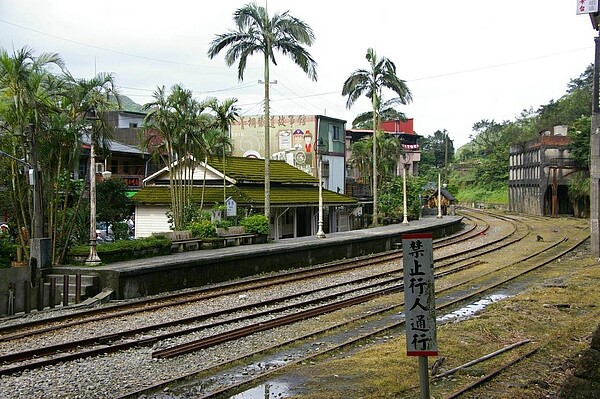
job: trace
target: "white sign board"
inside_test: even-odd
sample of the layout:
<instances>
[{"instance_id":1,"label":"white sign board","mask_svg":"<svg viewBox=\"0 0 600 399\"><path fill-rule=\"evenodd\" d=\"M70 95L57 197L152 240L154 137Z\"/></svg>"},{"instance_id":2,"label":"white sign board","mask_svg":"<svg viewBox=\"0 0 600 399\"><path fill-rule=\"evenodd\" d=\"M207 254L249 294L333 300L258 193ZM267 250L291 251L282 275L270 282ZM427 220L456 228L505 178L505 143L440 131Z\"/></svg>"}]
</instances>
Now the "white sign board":
<instances>
[{"instance_id":1,"label":"white sign board","mask_svg":"<svg viewBox=\"0 0 600 399\"><path fill-rule=\"evenodd\" d=\"M438 356L436 329L435 300L432 233L416 233L414 234L404 234L402 238L404 281L406 340L407 356Z\"/></svg>"},{"instance_id":2,"label":"white sign board","mask_svg":"<svg viewBox=\"0 0 600 399\"><path fill-rule=\"evenodd\" d=\"M237 216L237 204L235 200L231 197L230 197L228 198L227 198L225 203L226 205L226 216Z\"/></svg>"},{"instance_id":3,"label":"white sign board","mask_svg":"<svg viewBox=\"0 0 600 399\"><path fill-rule=\"evenodd\" d=\"M585 14L598 12L598 0L577 0L577 14Z\"/></svg>"}]
</instances>

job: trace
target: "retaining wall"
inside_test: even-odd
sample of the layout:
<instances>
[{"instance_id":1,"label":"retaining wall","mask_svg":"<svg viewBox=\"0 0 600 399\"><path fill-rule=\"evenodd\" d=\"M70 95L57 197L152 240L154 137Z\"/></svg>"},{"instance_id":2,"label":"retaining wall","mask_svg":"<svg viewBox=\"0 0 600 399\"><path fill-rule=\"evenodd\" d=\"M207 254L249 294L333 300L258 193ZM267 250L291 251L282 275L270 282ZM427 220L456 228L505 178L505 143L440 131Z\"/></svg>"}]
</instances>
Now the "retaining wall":
<instances>
[{"instance_id":1,"label":"retaining wall","mask_svg":"<svg viewBox=\"0 0 600 399\"><path fill-rule=\"evenodd\" d=\"M340 259L349 258L387 251L395 248L395 244L401 242L401 233L431 231L435 238L450 234L462 228L461 217L446 217L442 219L433 219L426 222L414 223L410 226L394 225L370 229L331 234L322 239L311 237L281 240L272 243L237 246L218 249L194 251L95 267L53 267L53 273L62 274L94 274L99 276L100 288L109 288L113 290L116 299L128 299L214 283L224 282L233 279L280 270L304 267Z\"/></svg>"}]
</instances>

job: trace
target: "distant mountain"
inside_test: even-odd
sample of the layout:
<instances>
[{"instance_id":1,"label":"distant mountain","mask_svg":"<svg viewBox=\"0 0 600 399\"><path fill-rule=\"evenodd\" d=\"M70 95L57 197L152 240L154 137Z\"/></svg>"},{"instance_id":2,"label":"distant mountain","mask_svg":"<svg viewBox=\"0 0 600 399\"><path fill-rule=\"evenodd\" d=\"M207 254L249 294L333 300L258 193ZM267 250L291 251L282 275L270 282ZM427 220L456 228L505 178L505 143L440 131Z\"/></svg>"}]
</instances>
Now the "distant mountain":
<instances>
[{"instance_id":1,"label":"distant mountain","mask_svg":"<svg viewBox=\"0 0 600 399\"><path fill-rule=\"evenodd\" d=\"M146 112L142 109L142 105L138 104L125 95L119 95L120 100L121 104L121 108L123 111L134 112L139 112L144 113ZM116 100L113 98L110 99L116 104Z\"/></svg>"}]
</instances>

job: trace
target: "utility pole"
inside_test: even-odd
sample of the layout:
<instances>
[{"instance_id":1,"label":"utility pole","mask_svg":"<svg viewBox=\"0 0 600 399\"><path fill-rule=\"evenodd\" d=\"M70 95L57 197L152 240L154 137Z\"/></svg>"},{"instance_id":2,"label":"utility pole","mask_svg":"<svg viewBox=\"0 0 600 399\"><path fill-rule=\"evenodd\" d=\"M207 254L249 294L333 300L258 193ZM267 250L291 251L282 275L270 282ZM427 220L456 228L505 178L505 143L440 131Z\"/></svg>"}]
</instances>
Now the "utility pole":
<instances>
[{"instance_id":1,"label":"utility pole","mask_svg":"<svg viewBox=\"0 0 600 399\"><path fill-rule=\"evenodd\" d=\"M32 238L43 238L43 212L42 201L40 176L37 157L37 141L35 127L32 123L29 126L29 133L31 137L31 156L30 183L33 189L33 221L32 225L33 229L32 233Z\"/></svg>"},{"instance_id":2,"label":"utility pole","mask_svg":"<svg viewBox=\"0 0 600 399\"><path fill-rule=\"evenodd\" d=\"M599 230L600 208L600 107L600 81L600 34L595 40L595 48L593 86L593 99L590 138L590 217L591 251L592 257L600 258L600 234ZM597 31L599 30L598 22L599 16L598 12L589 13L593 28Z\"/></svg>"},{"instance_id":3,"label":"utility pole","mask_svg":"<svg viewBox=\"0 0 600 399\"><path fill-rule=\"evenodd\" d=\"M590 149L590 207L591 241L591 252L593 257L600 258L600 243L599 230L600 208L599 200L600 194L599 190L600 180L600 113L599 94L600 64L600 36L595 38L595 58L594 71L593 94L593 105L591 122Z\"/></svg>"},{"instance_id":4,"label":"utility pole","mask_svg":"<svg viewBox=\"0 0 600 399\"><path fill-rule=\"evenodd\" d=\"M44 218L42 200L42 188L39 168L38 164L37 143L37 133L33 124L28 125L27 132L31 147L30 148L30 181L33 191L33 207L32 236L30 240L30 257L29 266L31 269L32 280L35 286L39 280L40 282L46 270L50 269L52 265L51 250L51 239L44 236Z\"/></svg>"}]
</instances>

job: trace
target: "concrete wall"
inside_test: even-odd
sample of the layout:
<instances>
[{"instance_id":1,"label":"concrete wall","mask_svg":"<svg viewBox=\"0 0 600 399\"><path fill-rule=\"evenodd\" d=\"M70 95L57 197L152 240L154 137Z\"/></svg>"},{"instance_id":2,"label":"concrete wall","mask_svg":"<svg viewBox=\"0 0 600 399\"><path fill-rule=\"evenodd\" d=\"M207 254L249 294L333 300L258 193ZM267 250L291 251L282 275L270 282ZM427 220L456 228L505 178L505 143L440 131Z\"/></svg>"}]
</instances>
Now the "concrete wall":
<instances>
[{"instance_id":1,"label":"concrete wall","mask_svg":"<svg viewBox=\"0 0 600 399\"><path fill-rule=\"evenodd\" d=\"M8 294L10 289L12 288L14 301L14 306L15 312L23 311L25 298L25 284L29 284L31 277L31 267L27 266L20 267L13 267L5 269L0 269L0 315L6 315L8 312Z\"/></svg>"}]
</instances>

